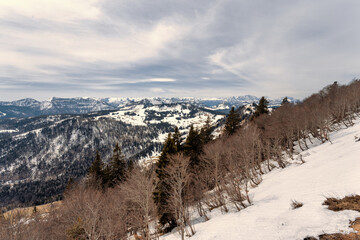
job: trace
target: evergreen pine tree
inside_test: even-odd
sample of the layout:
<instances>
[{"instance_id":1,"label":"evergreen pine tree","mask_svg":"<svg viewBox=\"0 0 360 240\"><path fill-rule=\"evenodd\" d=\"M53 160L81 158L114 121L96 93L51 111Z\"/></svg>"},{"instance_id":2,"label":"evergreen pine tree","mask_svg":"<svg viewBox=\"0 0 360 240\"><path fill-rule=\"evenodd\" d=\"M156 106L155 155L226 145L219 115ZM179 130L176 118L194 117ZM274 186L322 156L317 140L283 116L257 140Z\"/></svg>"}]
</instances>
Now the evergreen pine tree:
<instances>
[{"instance_id":1,"label":"evergreen pine tree","mask_svg":"<svg viewBox=\"0 0 360 240\"><path fill-rule=\"evenodd\" d=\"M89 169L88 173L91 180L95 181L96 184L102 184L104 175L103 174L103 170L104 164L101 159L99 152L97 150L95 159Z\"/></svg>"},{"instance_id":2,"label":"evergreen pine tree","mask_svg":"<svg viewBox=\"0 0 360 240\"><path fill-rule=\"evenodd\" d=\"M65 188L65 192L68 191L70 191L74 185L75 183L73 178L71 177L70 177Z\"/></svg>"},{"instance_id":3,"label":"evergreen pine tree","mask_svg":"<svg viewBox=\"0 0 360 240\"><path fill-rule=\"evenodd\" d=\"M290 103L290 102L286 96L282 101L281 105L284 106L282 105L286 105Z\"/></svg>"},{"instance_id":4,"label":"evergreen pine tree","mask_svg":"<svg viewBox=\"0 0 360 240\"><path fill-rule=\"evenodd\" d=\"M202 144L205 144L209 142L213 139L212 132L211 120L209 114L207 118L207 119L203 127L201 128L200 132L200 136Z\"/></svg>"},{"instance_id":5,"label":"evergreen pine tree","mask_svg":"<svg viewBox=\"0 0 360 240\"><path fill-rule=\"evenodd\" d=\"M113 187L112 180L111 168L109 164L105 164L107 165L103 168L102 187L104 188Z\"/></svg>"},{"instance_id":6,"label":"evergreen pine tree","mask_svg":"<svg viewBox=\"0 0 360 240\"><path fill-rule=\"evenodd\" d=\"M199 164L199 157L202 152L202 145L201 138L199 132L195 129L194 128L192 124L189 131L189 132L184 145L184 154L190 157L190 166L195 166Z\"/></svg>"},{"instance_id":7,"label":"evergreen pine tree","mask_svg":"<svg viewBox=\"0 0 360 240\"><path fill-rule=\"evenodd\" d=\"M181 138L181 134L177 126L176 126L174 130L173 138L174 140L177 151L178 152L182 150L181 148L182 148L181 144L182 140Z\"/></svg>"},{"instance_id":8,"label":"evergreen pine tree","mask_svg":"<svg viewBox=\"0 0 360 240\"><path fill-rule=\"evenodd\" d=\"M134 166L135 164L133 159L129 159L126 163L126 172L128 172L128 173L132 171L134 168Z\"/></svg>"},{"instance_id":9,"label":"evergreen pine tree","mask_svg":"<svg viewBox=\"0 0 360 240\"><path fill-rule=\"evenodd\" d=\"M229 113L226 119L224 130L225 134L228 135L233 135L236 131L236 130L240 128L240 125L241 119L240 115L236 112L234 107L233 106Z\"/></svg>"},{"instance_id":10,"label":"evergreen pine tree","mask_svg":"<svg viewBox=\"0 0 360 240\"><path fill-rule=\"evenodd\" d=\"M168 224L168 226L165 230L165 232L171 231L176 225L176 220L174 216L166 207L168 204L169 198L168 191L170 187L167 183L166 179L168 177L165 170L169 163L169 155L175 154L177 151L176 144L170 132L166 140L163 147L162 152L156 165L156 173L158 181L154 193L154 201L157 206L157 210L159 219L159 222L163 227Z\"/></svg>"},{"instance_id":11,"label":"evergreen pine tree","mask_svg":"<svg viewBox=\"0 0 360 240\"><path fill-rule=\"evenodd\" d=\"M108 181L106 185L110 187L112 187L118 183L124 181L126 177L126 169L127 165L125 160L125 156L122 153L121 149L117 143L113 151L113 154L110 161L107 169Z\"/></svg>"},{"instance_id":12,"label":"evergreen pine tree","mask_svg":"<svg viewBox=\"0 0 360 240\"><path fill-rule=\"evenodd\" d=\"M268 103L269 103L267 99L264 97L262 97L259 101L259 103L256 108L254 115L253 114L252 119L256 119L254 118L258 117L263 114L268 114L269 112L268 107Z\"/></svg>"},{"instance_id":13,"label":"evergreen pine tree","mask_svg":"<svg viewBox=\"0 0 360 240\"><path fill-rule=\"evenodd\" d=\"M177 150L174 139L173 138L171 133L169 133L167 139L166 139L163 147L162 152L157 163L157 167L161 169L166 167L169 161L168 159L168 155L176 154L177 152Z\"/></svg>"},{"instance_id":14,"label":"evergreen pine tree","mask_svg":"<svg viewBox=\"0 0 360 240\"><path fill-rule=\"evenodd\" d=\"M321 89L320 94L322 97L331 96L331 95L334 96L336 94L339 89L340 86L339 86L337 81L336 80L333 84L326 86L322 91Z\"/></svg>"}]
</instances>

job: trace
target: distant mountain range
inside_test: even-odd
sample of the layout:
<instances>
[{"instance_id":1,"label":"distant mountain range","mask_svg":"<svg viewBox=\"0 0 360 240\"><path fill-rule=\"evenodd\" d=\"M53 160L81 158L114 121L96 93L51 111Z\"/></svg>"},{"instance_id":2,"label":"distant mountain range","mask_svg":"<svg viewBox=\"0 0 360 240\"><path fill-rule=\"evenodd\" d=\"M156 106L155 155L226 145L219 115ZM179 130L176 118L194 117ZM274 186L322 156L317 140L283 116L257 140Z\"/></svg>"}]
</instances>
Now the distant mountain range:
<instances>
[{"instance_id":1,"label":"distant mountain range","mask_svg":"<svg viewBox=\"0 0 360 240\"><path fill-rule=\"evenodd\" d=\"M28 98L16 101L8 102L0 102L0 118L13 118L30 117L43 115L66 114L80 114L104 110L112 110L117 108L102 101L92 98L52 98L52 99L40 102L34 99Z\"/></svg>"},{"instance_id":2,"label":"distant mountain range","mask_svg":"<svg viewBox=\"0 0 360 240\"><path fill-rule=\"evenodd\" d=\"M209 108L211 110L221 110L226 113L233 105L237 108L244 105L258 102L260 98L249 95L245 96L223 98L163 98L159 97L153 98L107 98L99 99L87 97L71 98L51 98L50 100L42 101L41 102L31 98L28 98L15 101L0 102L0 119L9 118L17 118L59 114L81 114L106 110L116 110L126 106L147 102L154 105L164 104L185 103L190 103L199 107ZM270 102L270 106L277 106L281 104L282 98L277 99L269 99ZM293 98L288 98L291 102L296 102L297 100Z\"/></svg>"}]
</instances>

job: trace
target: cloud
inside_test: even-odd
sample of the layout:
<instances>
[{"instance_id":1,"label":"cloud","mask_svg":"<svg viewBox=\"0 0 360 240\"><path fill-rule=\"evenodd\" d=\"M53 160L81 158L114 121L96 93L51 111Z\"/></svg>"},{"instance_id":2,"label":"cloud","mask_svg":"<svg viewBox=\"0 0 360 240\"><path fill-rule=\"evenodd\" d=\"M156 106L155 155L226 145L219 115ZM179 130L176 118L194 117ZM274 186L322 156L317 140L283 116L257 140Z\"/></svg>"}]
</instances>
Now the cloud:
<instances>
[{"instance_id":1,"label":"cloud","mask_svg":"<svg viewBox=\"0 0 360 240\"><path fill-rule=\"evenodd\" d=\"M272 17L264 17L268 21L262 25L255 24L257 31L242 38L238 43L218 48L213 54L209 55L209 59L212 64L243 79L253 82L260 91L264 92L268 89L279 94L286 94L286 92L294 92L298 96L303 97L304 93L309 94L334 81L349 82L353 77L358 77L359 71L355 69L360 67L358 63L353 61L355 56L350 52L360 52L360 45L356 43L359 39L360 35L355 33L359 29L360 25L353 22L355 17L359 12L353 8L360 3L351 1L346 4L335 1L329 1L326 5L316 2L303 1L292 6L285 4L286 11L282 11ZM254 24L257 20L248 19ZM344 15L339 13L344 11Z\"/></svg>"},{"instance_id":2,"label":"cloud","mask_svg":"<svg viewBox=\"0 0 360 240\"><path fill-rule=\"evenodd\" d=\"M29 97L46 98L53 96L72 96L91 95L99 97L131 95L135 97L150 94L181 96L214 96L254 94L259 96L266 95L275 97L289 95L302 98L335 81L345 83L360 76L360 23L357 19L360 12L360 2L353 0L342 2L334 0L323 1L247 0L181 1L159 0L121 0L117 1L103 0L47 0L12 1L0 1L0 99Z\"/></svg>"},{"instance_id":3,"label":"cloud","mask_svg":"<svg viewBox=\"0 0 360 240\"><path fill-rule=\"evenodd\" d=\"M17 15L28 18L35 18L44 21L55 21L63 23L70 22L77 20L92 20L100 18L101 12L99 8L98 9L99 0L76 0L78 1L64 0L59 1L57 0L33 0L29 1L15 0L10 1L1 1L0 16L3 18L12 18Z\"/></svg>"},{"instance_id":4,"label":"cloud","mask_svg":"<svg viewBox=\"0 0 360 240\"><path fill-rule=\"evenodd\" d=\"M160 88L150 88L150 91L156 93L161 93L165 92L164 89Z\"/></svg>"},{"instance_id":5,"label":"cloud","mask_svg":"<svg viewBox=\"0 0 360 240\"><path fill-rule=\"evenodd\" d=\"M152 82L174 82L177 80L170 78L149 78L151 79L146 79L143 81L147 82L145 81Z\"/></svg>"}]
</instances>

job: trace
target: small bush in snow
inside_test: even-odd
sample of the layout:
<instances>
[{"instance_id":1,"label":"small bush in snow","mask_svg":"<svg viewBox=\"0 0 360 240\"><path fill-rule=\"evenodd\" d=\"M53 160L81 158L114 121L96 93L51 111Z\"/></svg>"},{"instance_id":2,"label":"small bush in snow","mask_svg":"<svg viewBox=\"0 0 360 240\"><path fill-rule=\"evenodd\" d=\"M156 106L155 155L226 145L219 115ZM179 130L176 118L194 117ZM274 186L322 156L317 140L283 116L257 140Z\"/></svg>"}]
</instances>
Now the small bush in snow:
<instances>
[{"instance_id":1,"label":"small bush in snow","mask_svg":"<svg viewBox=\"0 0 360 240\"><path fill-rule=\"evenodd\" d=\"M328 205L328 209L333 211L352 210L359 211L360 213L360 195L349 195L351 196L347 196L341 199L337 198L328 198L324 201L323 205Z\"/></svg>"},{"instance_id":2,"label":"small bush in snow","mask_svg":"<svg viewBox=\"0 0 360 240\"><path fill-rule=\"evenodd\" d=\"M297 200L292 200L291 204L291 208L294 209L295 209L299 208L303 206L303 203L301 202L295 201Z\"/></svg>"}]
</instances>

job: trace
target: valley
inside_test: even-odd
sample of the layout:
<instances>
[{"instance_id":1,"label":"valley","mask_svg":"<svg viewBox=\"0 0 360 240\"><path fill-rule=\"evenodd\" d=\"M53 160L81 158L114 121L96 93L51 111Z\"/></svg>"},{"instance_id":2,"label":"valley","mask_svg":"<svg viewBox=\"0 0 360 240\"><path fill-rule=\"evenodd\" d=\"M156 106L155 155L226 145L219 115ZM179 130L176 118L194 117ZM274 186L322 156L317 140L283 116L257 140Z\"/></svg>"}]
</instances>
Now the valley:
<instances>
[{"instance_id":1,"label":"valley","mask_svg":"<svg viewBox=\"0 0 360 240\"><path fill-rule=\"evenodd\" d=\"M52 99L53 103L41 103L30 99L20 100L11 104L19 109L28 108L42 110L41 114L52 112L58 112L63 114L47 115L41 115L32 117L0 118L0 201L3 208L11 203L15 206L22 205L40 204L60 199L63 191L70 178L78 179L85 175L98 150L105 162L110 158L114 146L118 142L127 159L142 162L159 155L166 137L177 125L184 141L191 124L196 128L201 128L209 116L215 137L221 134L221 127L232 103L237 105L242 119L248 118L254 110L254 97L245 96L236 98L204 100L186 99L140 99L131 101L108 99L99 103L95 100L85 99L61 99ZM274 107L279 106L279 100L272 101ZM22 116L27 114L29 110L16 114ZM40 112L34 110L31 114L35 115ZM93 110L101 110L88 113L81 113ZM2 103L0 106L10 106Z\"/></svg>"}]
</instances>

